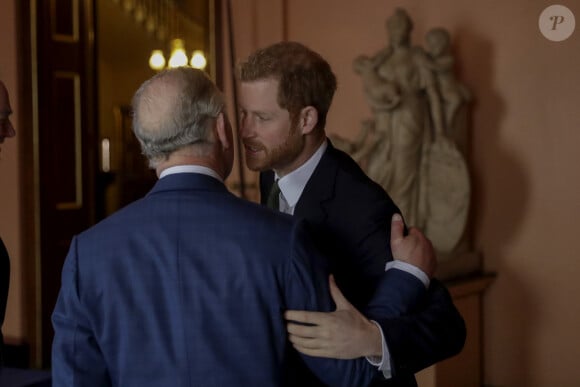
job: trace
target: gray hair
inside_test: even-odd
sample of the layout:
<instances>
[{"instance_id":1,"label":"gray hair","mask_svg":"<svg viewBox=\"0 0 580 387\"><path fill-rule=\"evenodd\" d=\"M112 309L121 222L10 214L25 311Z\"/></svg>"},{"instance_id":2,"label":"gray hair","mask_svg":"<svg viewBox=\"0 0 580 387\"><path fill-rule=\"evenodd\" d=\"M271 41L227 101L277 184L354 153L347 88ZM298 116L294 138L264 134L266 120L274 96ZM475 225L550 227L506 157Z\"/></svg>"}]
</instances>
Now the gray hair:
<instances>
[{"instance_id":1,"label":"gray hair","mask_svg":"<svg viewBox=\"0 0 580 387\"><path fill-rule=\"evenodd\" d=\"M179 149L194 144L199 144L199 152L206 152L207 146L212 143L211 130L215 120L225 107L225 101L223 95L211 80L203 71L185 67L164 70L142 84L135 94L132 101L133 115L133 132L141 144L142 152L148 159L151 167L155 168L159 162L168 158L170 154Z\"/></svg>"}]
</instances>

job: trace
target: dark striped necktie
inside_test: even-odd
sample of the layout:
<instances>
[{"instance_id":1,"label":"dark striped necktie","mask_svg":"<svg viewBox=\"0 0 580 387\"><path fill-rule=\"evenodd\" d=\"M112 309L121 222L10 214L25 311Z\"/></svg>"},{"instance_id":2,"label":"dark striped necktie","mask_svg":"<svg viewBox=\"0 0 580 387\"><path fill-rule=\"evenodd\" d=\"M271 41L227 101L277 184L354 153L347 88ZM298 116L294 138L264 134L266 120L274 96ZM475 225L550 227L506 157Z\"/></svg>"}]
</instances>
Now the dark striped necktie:
<instances>
[{"instance_id":1,"label":"dark striped necktie","mask_svg":"<svg viewBox=\"0 0 580 387\"><path fill-rule=\"evenodd\" d=\"M274 209L278 211L279 211L279 195L281 191L278 184L278 180L275 180L270 190L267 200L267 207Z\"/></svg>"}]
</instances>

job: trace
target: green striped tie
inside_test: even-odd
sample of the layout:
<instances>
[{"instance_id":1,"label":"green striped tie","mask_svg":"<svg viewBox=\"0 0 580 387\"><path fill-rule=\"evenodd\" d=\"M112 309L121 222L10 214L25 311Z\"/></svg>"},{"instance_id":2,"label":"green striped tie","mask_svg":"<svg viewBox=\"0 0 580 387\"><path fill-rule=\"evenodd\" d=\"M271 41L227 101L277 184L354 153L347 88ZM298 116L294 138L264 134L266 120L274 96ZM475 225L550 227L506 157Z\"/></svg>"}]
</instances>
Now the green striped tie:
<instances>
[{"instance_id":1,"label":"green striped tie","mask_svg":"<svg viewBox=\"0 0 580 387\"><path fill-rule=\"evenodd\" d=\"M280 192L281 192L278 184L278 180L275 180L270 190L267 200L267 207L274 209L278 211L279 211L279 196Z\"/></svg>"}]
</instances>

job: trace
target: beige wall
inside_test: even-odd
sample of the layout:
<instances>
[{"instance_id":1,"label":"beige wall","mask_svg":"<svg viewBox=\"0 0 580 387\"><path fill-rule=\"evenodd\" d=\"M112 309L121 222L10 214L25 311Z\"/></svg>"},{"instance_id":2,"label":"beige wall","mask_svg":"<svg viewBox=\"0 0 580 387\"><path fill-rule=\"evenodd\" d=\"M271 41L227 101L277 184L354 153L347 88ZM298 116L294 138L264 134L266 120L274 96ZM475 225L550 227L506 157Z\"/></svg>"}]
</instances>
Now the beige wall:
<instances>
[{"instance_id":1,"label":"beige wall","mask_svg":"<svg viewBox=\"0 0 580 387\"><path fill-rule=\"evenodd\" d=\"M246 0L234 2L237 58L243 57L252 49L285 37L302 41L325 56L334 68L339 79L339 88L328 122L328 131L354 137L360 121L369 115L362 93L360 80L351 69L352 59L359 54L372 54L386 44L384 21L396 6L404 6L415 22L414 42L420 44L427 28L442 26L452 32L461 78L477 97L473 108L472 155L476 248L483 253L486 269L500 273L485 297L485 382L490 385L522 387L575 386L580 378L580 349L576 337L580 319L580 308L576 307L575 296L580 293L580 269L575 246L577 235L574 221L580 216L580 175L577 169L580 157L576 148L580 142L580 110L577 105L580 92L580 26L566 42L556 43L545 40L538 31L537 23L540 12L551 3L539 0L481 1L448 0L387 2L376 0ZM20 244L24 238L19 231L18 137L3 144L0 165L0 232L11 254L13 281L4 331L9 337L23 336L20 288ZM18 76L14 19L14 0L0 0L0 75L9 88L15 116L14 123L18 131ZM563 0L556 2L567 6L580 18L580 5L577 1Z\"/></svg>"},{"instance_id":2,"label":"beige wall","mask_svg":"<svg viewBox=\"0 0 580 387\"><path fill-rule=\"evenodd\" d=\"M415 22L413 42L422 45L425 32L431 27L442 26L451 31L460 77L474 93L471 164L474 193L474 239L476 248L484 255L485 269L498 272L498 277L487 293L484 302L485 355L484 380L489 385L530 387L575 386L580 379L580 352L577 329L580 324L580 308L576 307L575 296L580 293L580 264L576 247L578 229L575 225L580 213L580 156L577 149L580 142L580 26L568 41L557 43L546 40L538 31L538 18L544 8L554 3L538 0L483 1L445 0L428 1L340 0L248 0L235 3L237 57L243 57L252 49L277 40L281 35L290 40L298 40L318 51L329 60L339 78L339 87L327 126L328 131L352 137L357 133L360 121L369 115L362 91L360 78L352 71L351 62L358 54L373 54L386 44L385 20L397 5L406 8ZM569 7L580 24L580 2L571 0L555 2ZM260 9L264 6L275 9L277 4L285 12L266 14Z\"/></svg>"}]
</instances>

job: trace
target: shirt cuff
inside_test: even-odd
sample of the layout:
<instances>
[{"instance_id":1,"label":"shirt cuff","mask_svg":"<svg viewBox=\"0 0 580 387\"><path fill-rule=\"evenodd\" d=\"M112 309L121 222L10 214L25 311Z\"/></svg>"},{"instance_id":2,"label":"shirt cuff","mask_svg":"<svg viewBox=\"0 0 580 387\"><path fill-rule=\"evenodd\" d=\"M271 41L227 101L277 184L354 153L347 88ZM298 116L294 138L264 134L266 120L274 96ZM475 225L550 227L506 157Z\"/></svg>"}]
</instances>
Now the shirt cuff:
<instances>
[{"instance_id":1,"label":"shirt cuff","mask_svg":"<svg viewBox=\"0 0 580 387\"><path fill-rule=\"evenodd\" d=\"M396 260L387 262L385 267L385 271L392 269L398 269L410 273L416 277L424 284L427 289L430 284L430 280L426 273L425 274L422 270L415 266L405 262Z\"/></svg>"},{"instance_id":2,"label":"shirt cuff","mask_svg":"<svg viewBox=\"0 0 580 387\"><path fill-rule=\"evenodd\" d=\"M380 325L375 321L371 320L379 329L381 335L382 345L382 357L370 356L366 358L369 363L377 367L379 371L381 371L386 379L390 379L392 376L390 361L390 355L382 329Z\"/></svg>"}]
</instances>

